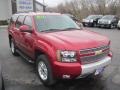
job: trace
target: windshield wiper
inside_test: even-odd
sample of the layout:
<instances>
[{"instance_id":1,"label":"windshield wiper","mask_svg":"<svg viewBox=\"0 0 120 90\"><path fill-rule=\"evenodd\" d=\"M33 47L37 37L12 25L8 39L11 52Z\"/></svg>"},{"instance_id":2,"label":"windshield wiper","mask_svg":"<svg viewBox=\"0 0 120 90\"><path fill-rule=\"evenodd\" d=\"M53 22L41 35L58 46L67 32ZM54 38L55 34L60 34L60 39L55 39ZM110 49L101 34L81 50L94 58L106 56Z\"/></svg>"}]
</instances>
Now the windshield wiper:
<instances>
[{"instance_id":1,"label":"windshield wiper","mask_svg":"<svg viewBox=\"0 0 120 90\"><path fill-rule=\"evenodd\" d=\"M57 31L55 32L60 31L61 31L74 30L82 30L78 28L66 28L64 29L53 29L43 30L40 32L46 32Z\"/></svg>"},{"instance_id":2,"label":"windshield wiper","mask_svg":"<svg viewBox=\"0 0 120 90\"><path fill-rule=\"evenodd\" d=\"M67 29L62 29L65 30L82 30L79 28L65 28Z\"/></svg>"},{"instance_id":3,"label":"windshield wiper","mask_svg":"<svg viewBox=\"0 0 120 90\"><path fill-rule=\"evenodd\" d=\"M47 30L43 30L40 32L44 32L55 31L60 31L62 29L49 29Z\"/></svg>"}]
</instances>

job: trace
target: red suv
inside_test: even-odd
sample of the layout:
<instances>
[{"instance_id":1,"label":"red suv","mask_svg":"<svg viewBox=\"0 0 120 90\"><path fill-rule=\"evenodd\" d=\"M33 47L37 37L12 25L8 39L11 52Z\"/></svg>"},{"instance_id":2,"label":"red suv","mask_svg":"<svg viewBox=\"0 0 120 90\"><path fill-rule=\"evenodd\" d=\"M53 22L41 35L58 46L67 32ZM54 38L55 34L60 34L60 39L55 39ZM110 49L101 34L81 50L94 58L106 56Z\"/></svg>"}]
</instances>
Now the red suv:
<instances>
[{"instance_id":1,"label":"red suv","mask_svg":"<svg viewBox=\"0 0 120 90\"><path fill-rule=\"evenodd\" d=\"M112 56L112 54L110 51L110 40L106 37L91 31L83 30L71 19L67 16L62 14L56 13L36 13L32 12L30 13L26 13L16 14L12 16L10 24L8 28L9 41L11 50L13 55L20 55L30 62L34 62L36 65L36 69L37 67L38 74L42 82L46 85L50 85L54 84L57 79L76 79L87 76L93 74L97 75L101 73L106 66L110 64Z\"/></svg>"}]
</instances>

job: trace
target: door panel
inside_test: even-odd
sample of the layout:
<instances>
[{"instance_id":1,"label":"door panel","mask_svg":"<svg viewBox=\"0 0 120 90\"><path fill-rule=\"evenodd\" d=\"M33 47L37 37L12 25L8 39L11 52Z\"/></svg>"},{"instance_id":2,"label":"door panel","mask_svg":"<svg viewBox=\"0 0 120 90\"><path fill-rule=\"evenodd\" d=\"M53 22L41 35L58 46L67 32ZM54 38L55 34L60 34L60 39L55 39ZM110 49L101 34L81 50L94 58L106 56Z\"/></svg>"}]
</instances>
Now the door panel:
<instances>
[{"instance_id":1,"label":"door panel","mask_svg":"<svg viewBox=\"0 0 120 90\"><path fill-rule=\"evenodd\" d=\"M14 34L15 38L15 41L17 45L18 48L21 49L21 39L22 41L21 34L21 30L20 32L19 27L23 25L23 23L25 16L24 15L20 15L17 20L15 26L14 30L15 32L15 36Z\"/></svg>"},{"instance_id":2,"label":"door panel","mask_svg":"<svg viewBox=\"0 0 120 90\"><path fill-rule=\"evenodd\" d=\"M33 55L34 49L34 44L33 46L34 43L33 34L25 32L21 34L21 39L22 37L21 42L22 51L25 51L23 52L29 56L29 57L33 58L34 54Z\"/></svg>"},{"instance_id":3,"label":"door panel","mask_svg":"<svg viewBox=\"0 0 120 90\"><path fill-rule=\"evenodd\" d=\"M19 49L20 47L20 43L21 39L20 36L20 32L18 28L14 28L14 39L16 44Z\"/></svg>"},{"instance_id":4,"label":"door panel","mask_svg":"<svg viewBox=\"0 0 120 90\"><path fill-rule=\"evenodd\" d=\"M24 53L30 57L33 58L34 54L33 55L34 50L33 43L34 43L34 39L33 38L34 34L33 33L25 32L21 32L21 48ZM30 16L26 16L24 21L24 25L30 26L28 27L30 28L28 29L33 30L32 25L32 20Z\"/></svg>"}]
</instances>

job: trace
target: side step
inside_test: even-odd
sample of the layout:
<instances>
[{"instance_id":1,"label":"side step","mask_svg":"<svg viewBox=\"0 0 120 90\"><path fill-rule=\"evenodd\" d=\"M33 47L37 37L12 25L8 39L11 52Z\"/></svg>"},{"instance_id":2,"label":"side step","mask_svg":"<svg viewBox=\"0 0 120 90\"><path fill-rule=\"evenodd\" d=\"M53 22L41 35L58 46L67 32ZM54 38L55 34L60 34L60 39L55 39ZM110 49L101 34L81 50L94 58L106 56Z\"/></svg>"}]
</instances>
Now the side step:
<instances>
[{"instance_id":1,"label":"side step","mask_svg":"<svg viewBox=\"0 0 120 90\"><path fill-rule=\"evenodd\" d=\"M21 51L17 49L16 52L26 60L30 63L34 63L34 61L33 61L28 57L21 52Z\"/></svg>"}]
</instances>

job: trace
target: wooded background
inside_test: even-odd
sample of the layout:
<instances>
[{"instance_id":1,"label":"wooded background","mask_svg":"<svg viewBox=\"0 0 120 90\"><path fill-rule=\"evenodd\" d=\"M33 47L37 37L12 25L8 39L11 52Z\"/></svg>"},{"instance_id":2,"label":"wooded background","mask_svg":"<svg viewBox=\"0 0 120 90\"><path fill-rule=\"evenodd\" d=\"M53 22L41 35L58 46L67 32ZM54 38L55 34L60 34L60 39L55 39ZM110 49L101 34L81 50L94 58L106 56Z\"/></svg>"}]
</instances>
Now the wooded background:
<instances>
[{"instance_id":1,"label":"wooded background","mask_svg":"<svg viewBox=\"0 0 120 90\"><path fill-rule=\"evenodd\" d=\"M65 2L64 4L62 3L55 7L50 8L49 6L47 9L47 11L54 12L67 13L72 14L78 18L80 20L81 20L87 16L91 14L98 14L105 15L107 14L116 15L120 16L120 0L73 0L70 2Z\"/></svg>"}]
</instances>

